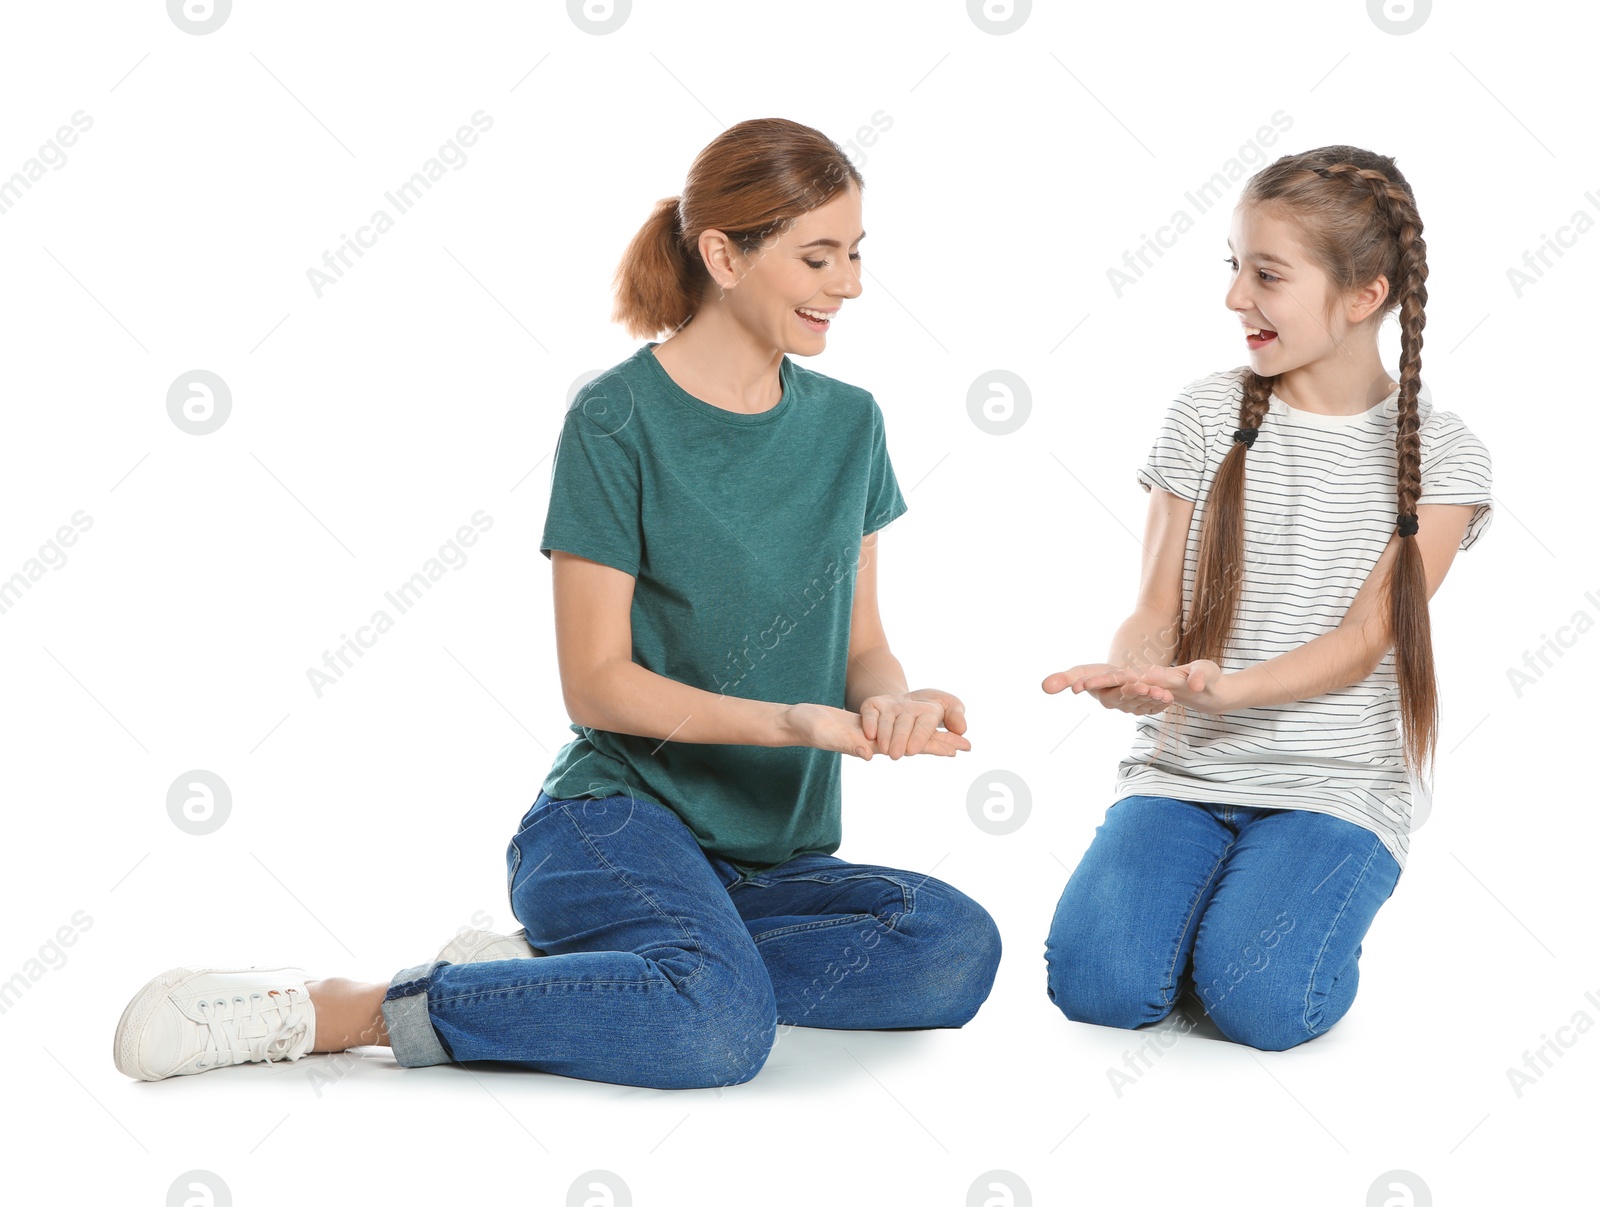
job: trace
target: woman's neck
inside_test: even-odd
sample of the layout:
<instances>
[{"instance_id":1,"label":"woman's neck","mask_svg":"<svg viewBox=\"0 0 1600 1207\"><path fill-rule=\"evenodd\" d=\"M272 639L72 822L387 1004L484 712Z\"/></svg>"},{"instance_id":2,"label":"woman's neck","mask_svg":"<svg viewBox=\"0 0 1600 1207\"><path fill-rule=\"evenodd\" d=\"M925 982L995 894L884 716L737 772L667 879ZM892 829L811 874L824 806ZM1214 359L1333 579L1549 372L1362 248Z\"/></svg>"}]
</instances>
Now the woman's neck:
<instances>
[{"instance_id":1,"label":"woman's neck","mask_svg":"<svg viewBox=\"0 0 1600 1207\"><path fill-rule=\"evenodd\" d=\"M651 350L671 378L689 394L710 404L735 413L756 414L779 405L782 390L780 369L783 353L770 347L758 347L744 330L726 319L721 320L715 307L698 312L692 321Z\"/></svg>"}]
</instances>

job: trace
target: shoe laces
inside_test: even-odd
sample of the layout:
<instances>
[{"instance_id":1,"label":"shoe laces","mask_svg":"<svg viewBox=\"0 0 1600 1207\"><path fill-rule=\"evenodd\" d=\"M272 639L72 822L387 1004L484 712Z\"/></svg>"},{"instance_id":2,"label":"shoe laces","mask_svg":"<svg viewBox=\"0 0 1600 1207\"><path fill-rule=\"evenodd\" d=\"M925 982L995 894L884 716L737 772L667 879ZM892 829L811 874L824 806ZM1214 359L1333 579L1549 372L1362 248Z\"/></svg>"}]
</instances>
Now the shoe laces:
<instances>
[{"instance_id":1,"label":"shoe laces","mask_svg":"<svg viewBox=\"0 0 1600 1207\"><path fill-rule=\"evenodd\" d=\"M197 1004L205 1034L204 1055L216 1059L202 1059L197 1067L204 1069L253 1061L271 1062L288 1058L295 1045L307 1033L309 1022L304 1003L295 1001L294 996L304 997L303 991L289 986L284 990L252 991L247 995L235 994L231 1000L221 997L200 1000Z\"/></svg>"}]
</instances>

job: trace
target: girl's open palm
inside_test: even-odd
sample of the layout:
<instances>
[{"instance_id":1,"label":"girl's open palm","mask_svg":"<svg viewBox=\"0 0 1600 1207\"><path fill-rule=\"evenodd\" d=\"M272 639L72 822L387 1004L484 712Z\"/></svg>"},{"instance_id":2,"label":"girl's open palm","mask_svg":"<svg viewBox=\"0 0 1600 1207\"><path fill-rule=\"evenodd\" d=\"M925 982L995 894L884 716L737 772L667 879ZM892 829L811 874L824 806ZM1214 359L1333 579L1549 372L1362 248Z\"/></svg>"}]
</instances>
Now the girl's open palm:
<instances>
[{"instance_id":1,"label":"girl's open palm","mask_svg":"<svg viewBox=\"0 0 1600 1207\"><path fill-rule=\"evenodd\" d=\"M1044 691L1053 694L1069 688L1076 694L1087 691L1105 708L1143 715L1158 713L1174 703L1173 693L1161 684L1144 681L1137 670L1106 663L1076 665L1066 671L1053 673L1045 678L1041 685Z\"/></svg>"}]
</instances>

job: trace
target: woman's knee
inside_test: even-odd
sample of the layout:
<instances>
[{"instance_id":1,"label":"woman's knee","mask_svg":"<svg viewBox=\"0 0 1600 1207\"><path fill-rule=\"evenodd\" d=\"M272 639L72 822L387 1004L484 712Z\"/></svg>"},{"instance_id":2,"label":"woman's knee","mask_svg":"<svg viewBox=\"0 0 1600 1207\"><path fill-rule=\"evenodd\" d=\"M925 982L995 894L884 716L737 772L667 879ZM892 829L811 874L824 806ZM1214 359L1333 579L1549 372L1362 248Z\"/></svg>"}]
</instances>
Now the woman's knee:
<instances>
[{"instance_id":1,"label":"woman's knee","mask_svg":"<svg viewBox=\"0 0 1600 1207\"><path fill-rule=\"evenodd\" d=\"M945 883L929 881L918 889L916 910L900 919L897 928L900 938L912 941L915 957L901 961L897 968L899 978L919 1004L917 1020L903 1025L918 1027L960 1027L972 1019L991 993L1003 950L999 928L987 910L974 899Z\"/></svg>"},{"instance_id":2,"label":"woman's knee","mask_svg":"<svg viewBox=\"0 0 1600 1207\"><path fill-rule=\"evenodd\" d=\"M654 1056L660 1075L660 1088L712 1088L743 1083L756 1076L767 1060L776 1039L777 1013L773 988L763 974L759 981L748 979L709 978L701 984L677 986L684 1008L657 1032Z\"/></svg>"}]
</instances>

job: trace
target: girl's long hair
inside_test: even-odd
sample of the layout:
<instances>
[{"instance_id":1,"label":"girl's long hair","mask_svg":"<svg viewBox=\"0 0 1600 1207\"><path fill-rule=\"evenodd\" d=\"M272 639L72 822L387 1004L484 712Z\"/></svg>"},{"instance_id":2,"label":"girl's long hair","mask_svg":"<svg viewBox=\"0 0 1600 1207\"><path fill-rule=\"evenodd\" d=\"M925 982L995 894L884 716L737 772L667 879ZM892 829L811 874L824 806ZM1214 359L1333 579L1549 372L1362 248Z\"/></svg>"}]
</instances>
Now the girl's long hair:
<instances>
[{"instance_id":1,"label":"girl's long hair","mask_svg":"<svg viewBox=\"0 0 1600 1207\"><path fill-rule=\"evenodd\" d=\"M1383 275L1391 285L1389 297L1366 322L1377 324L1398 307L1401 336L1400 377L1396 439L1397 517L1414 517L1421 487L1418 394L1427 273L1426 249L1413 192L1391 158L1337 144L1278 159L1249 180L1238 204L1256 206L1296 227L1303 245L1326 274L1335 297L1359 288ZM1218 662L1234 627L1244 564L1242 520L1247 446L1236 440L1223 459L1205 502L1191 610L1180 632L1173 663L1182 664L1204 657ZM1402 537L1388 583L1388 631L1394 647L1406 768L1417 773L1433 761L1438 729L1438 706L1424 568L1416 540ZM1244 368L1239 428L1258 429L1267 413L1274 380Z\"/></svg>"},{"instance_id":2,"label":"girl's long hair","mask_svg":"<svg viewBox=\"0 0 1600 1207\"><path fill-rule=\"evenodd\" d=\"M698 249L699 234L709 228L724 231L745 256L753 253L804 214L826 203L852 183L863 188L861 175L840 147L817 130L786 119L751 119L729 127L698 154L690 167L682 196L661 199L628 246L615 275L613 320L623 324L631 336L644 339L679 329L693 317L712 281Z\"/></svg>"}]
</instances>

